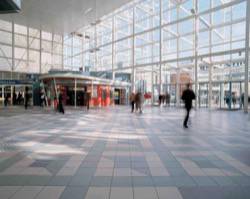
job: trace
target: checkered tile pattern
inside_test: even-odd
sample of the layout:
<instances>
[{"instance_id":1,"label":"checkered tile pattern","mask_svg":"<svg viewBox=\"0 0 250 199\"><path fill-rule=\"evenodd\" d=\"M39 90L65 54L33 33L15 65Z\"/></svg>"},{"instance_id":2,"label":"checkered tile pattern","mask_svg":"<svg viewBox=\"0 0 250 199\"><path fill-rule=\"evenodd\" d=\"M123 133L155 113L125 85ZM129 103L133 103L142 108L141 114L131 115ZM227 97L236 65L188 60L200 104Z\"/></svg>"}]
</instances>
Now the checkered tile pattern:
<instances>
[{"instance_id":1,"label":"checkered tile pattern","mask_svg":"<svg viewBox=\"0 0 250 199\"><path fill-rule=\"evenodd\" d=\"M110 107L110 108L90 110L68 109L64 116L47 110L31 109L25 112L22 108L0 109L0 199L83 199L185 199L217 199L232 198L249 199L250 191L250 129L249 116L239 112L210 111L204 110L193 111L189 129L183 129L182 124L184 113L182 109L151 107L145 108L143 114L131 114L129 107Z\"/></svg>"}]
</instances>

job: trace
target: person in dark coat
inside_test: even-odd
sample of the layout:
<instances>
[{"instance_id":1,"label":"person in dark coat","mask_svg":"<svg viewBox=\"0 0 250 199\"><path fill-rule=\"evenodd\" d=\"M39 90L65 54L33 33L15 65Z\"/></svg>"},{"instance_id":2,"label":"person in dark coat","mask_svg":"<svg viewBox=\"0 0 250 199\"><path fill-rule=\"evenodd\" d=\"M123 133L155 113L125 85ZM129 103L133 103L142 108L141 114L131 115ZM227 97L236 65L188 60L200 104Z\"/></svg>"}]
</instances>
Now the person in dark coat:
<instances>
[{"instance_id":1,"label":"person in dark coat","mask_svg":"<svg viewBox=\"0 0 250 199\"><path fill-rule=\"evenodd\" d=\"M59 95L58 102L58 109L60 113L64 114L63 101L62 103L63 99L61 92Z\"/></svg>"},{"instance_id":2,"label":"person in dark coat","mask_svg":"<svg viewBox=\"0 0 250 199\"><path fill-rule=\"evenodd\" d=\"M183 100L185 104L186 114L183 125L186 128L188 128L187 124L189 117L190 112L192 108L192 101L195 100L196 97L194 92L193 91L190 87L190 84L187 84L187 87L183 92L181 99Z\"/></svg>"},{"instance_id":3,"label":"person in dark coat","mask_svg":"<svg viewBox=\"0 0 250 199\"><path fill-rule=\"evenodd\" d=\"M27 87L25 87L25 101L24 106L25 104L25 109L27 109L29 104L29 88Z\"/></svg>"},{"instance_id":4,"label":"person in dark coat","mask_svg":"<svg viewBox=\"0 0 250 199\"><path fill-rule=\"evenodd\" d=\"M134 111L135 103L135 94L132 92L129 99L130 100L131 108L131 113L135 112Z\"/></svg>"},{"instance_id":5,"label":"person in dark coat","mask_svg":"<svg viewBox=\"0 0 250 199\"><path fill-rule=\"evenodd\" d=\"M4 106L7 107L8 103L9 96L7 95L9 94L5 94L4 99Z\"/></svg>"}]
</instances>

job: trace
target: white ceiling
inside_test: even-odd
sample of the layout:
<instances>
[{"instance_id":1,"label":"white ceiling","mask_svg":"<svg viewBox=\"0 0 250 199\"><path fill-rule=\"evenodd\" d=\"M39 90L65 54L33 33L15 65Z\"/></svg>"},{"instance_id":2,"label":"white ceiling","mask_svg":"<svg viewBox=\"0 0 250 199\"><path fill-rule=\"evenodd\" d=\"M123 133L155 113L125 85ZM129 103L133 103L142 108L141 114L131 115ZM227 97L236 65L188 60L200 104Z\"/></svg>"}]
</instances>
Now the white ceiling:
<instances>
[{"instance_id":1,"label":"white ceiling","mask_svg":"<svg viewBox=\"0 0 250 199\"><path fill-rule=\"evenodd\" d=\"M69 33L74 31L86 25L107 14L120 7L125 4L132 0L23 0L22 5L22 12L15 14L0 14L0 19L2 19L10 21L14 20L16 24L24 25L56 33ZM87 14L85 14L88 9L89 11L92 7L92 11Z\"/></svg>"}]
</instances>

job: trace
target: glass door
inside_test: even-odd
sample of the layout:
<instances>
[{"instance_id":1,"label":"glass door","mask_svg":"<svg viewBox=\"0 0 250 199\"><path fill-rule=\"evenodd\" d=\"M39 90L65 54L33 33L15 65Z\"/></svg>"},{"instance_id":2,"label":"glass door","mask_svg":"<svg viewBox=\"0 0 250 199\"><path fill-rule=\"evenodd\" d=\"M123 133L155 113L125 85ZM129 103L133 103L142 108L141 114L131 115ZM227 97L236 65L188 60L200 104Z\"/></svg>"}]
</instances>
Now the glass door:
<instances>
[{"instance_id":1,"label":"glass door","mask_svg":"<svg viewBox=\"0 0 250 199\"><path fill-rule=\"evenodd\" d=\"M208 105L208 83L199 83L198 92L198 101L199 107L206 107L207 109Z\"/></svg>"}]
</instances>

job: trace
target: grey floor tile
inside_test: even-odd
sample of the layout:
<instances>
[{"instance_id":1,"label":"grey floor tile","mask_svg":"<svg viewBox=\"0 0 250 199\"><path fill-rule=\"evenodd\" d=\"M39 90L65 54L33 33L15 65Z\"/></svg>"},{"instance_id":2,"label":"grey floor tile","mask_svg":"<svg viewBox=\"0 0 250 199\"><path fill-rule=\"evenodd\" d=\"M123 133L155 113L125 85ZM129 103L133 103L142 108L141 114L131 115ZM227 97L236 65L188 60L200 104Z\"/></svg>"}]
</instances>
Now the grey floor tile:
<instances>
[{"instance_id":1,"label":"grey floor tile","mask_svg":"<svg viewBox=\"0 0 250 199\"><path fill-rule=\"evenodd\" d=\"M91 184L92 176L75 176L71 178L71 182L68 184L71 186L87 186Z\"/></svg>"},{"instance_id":2,"label":"grey floor tile","mask_svg":"<svg viewBox=\"0 0 250 199\"><path fill-rule=\"evenodd\" d=\"M48 186L66 186L71 182L72 176L53 176L50 180L48 184Z\"/></svg>"},{"instance_id":3,"label":"grey floor tile","mask_svg":"<svg viewBox=\"0 0 250 199\"><path fill-rule=\"evenodd\" d=\"M210 177L199 176L196 176L192 177L195 182L198 186L218 186L218 185L215 180L214 180Z\"/></svg>"},{"instance_id":4,"label":"grey floor tile","mask_svg":"<svg viewBox=\"0 0 250 199\"><path fill-rule=\"evenodd\" d=\"M19 186L0 186L0 198L3 199L7 199L14 195L14 194L23 187Z\"/></svg>"},{"instance_id":5,"label":"grey floor tile","mask_svg":"<svg viewBox=\"0 0 250 199\"><path fill-rule=\"evenodd\" d=\"M33 199L40 193L43 188L42 186L34 186L30 187L26 186L24 187L23 187L14 194L11 198L12 199Z\"/></svg>"},{"instance_id":6,"label":"grey floor tile","mask_svg":"<svg viewBox=\"0 0 250 199\"><path fill-rule=\"evenodd\" d=\"M88 187L83 187L85 186L79 187L73 187L70 186L66 187L62 194L61 193L60 199L84 199L88 190Z\"/></svg>"},{"instance_id":7,"label":"grey floor tile","mask_svg":"<svg viewBox=\"0 0 250 199\"><path fill-rule=\"evenodd\" d=\"M104 176L94 176L91 181L90 186L99 186L108 187L110 186L112 181L112 177Z\"/></svg>"},{"instance_id":8,"label":"grey floor tile","mask_svg":"<svg viewBox=\"0 0 250 199\"><path fill-rule=\"evenodd\" d=\"M133 186L136 187L140 187L153 186L154 184L153 180L151 176L149 177L150 176L142 177L135 177L133 176L132 178L133 182Z\"/></svg>"},{"instance_id":9,"label":"grey floor tile","mask_svg":"<svg viewBox=\"0 0 250 199\"><path fill-rule=\"evenodd\" d=\"M132 177L113 177L111 185L113 187L132 187Z\"/></svg>"}]
</instances>

